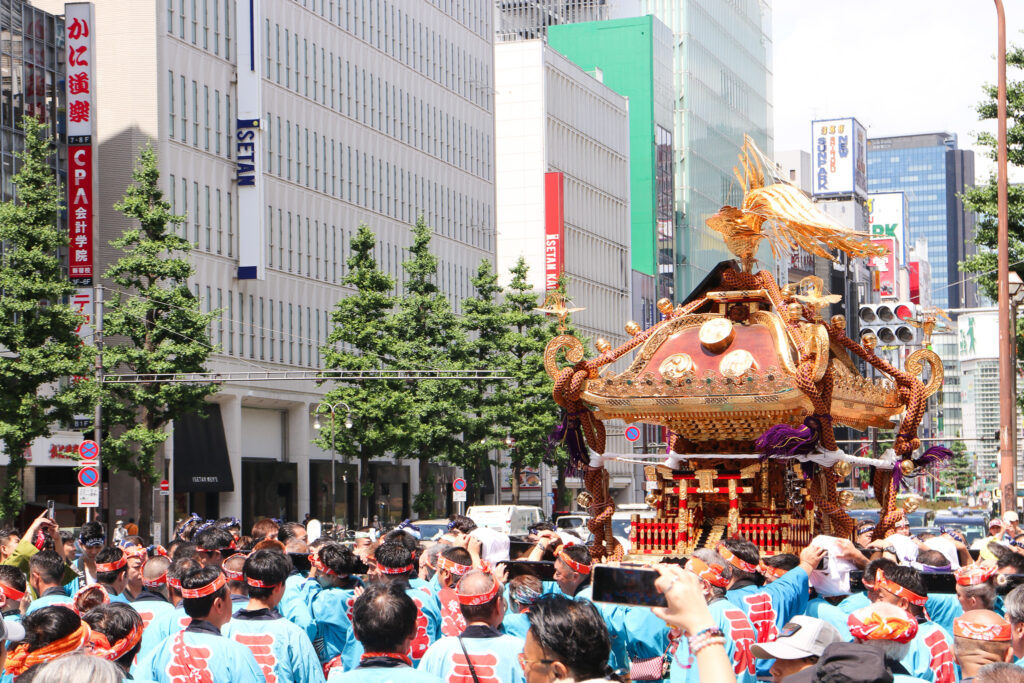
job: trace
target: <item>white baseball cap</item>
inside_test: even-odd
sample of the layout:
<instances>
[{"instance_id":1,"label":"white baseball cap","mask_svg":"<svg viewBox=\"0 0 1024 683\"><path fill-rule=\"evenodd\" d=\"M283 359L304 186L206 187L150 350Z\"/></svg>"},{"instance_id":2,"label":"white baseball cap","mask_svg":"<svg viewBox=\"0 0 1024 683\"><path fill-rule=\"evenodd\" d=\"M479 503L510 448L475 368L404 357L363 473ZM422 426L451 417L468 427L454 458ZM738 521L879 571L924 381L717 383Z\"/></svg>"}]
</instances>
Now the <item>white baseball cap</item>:
<instances>
[{"instance_id":1,"label":"white baseball cap","mask_svg":"<svg viewBox=\"0 0 1024 683\"><path fill-rule=\"evenodd\" d=\"M793 660L808 657L820 657L828 645L841 641L841 635L835 627L823 620L802 615L796 615L781 629L778 639L767 643L753 645L750 650L757 659L774 659Z\"/></svg>"},{"instance_id":2,"label":"white baseball cap","mask_svg":"<svg viewBox=\"0 0 1024 683\"><path fill-rule=\"evenodd\" d=\"M1007 523L1019 522L1018 514L1014 511L1006 511L1003 515L1003 520Z\"/></svg>"},{"instance_id":3,"label":"white baseball cap","mask_svg":"<svg viewBox=\"0 0 1024 683\"><path fill-rule=\"evenodd\" d=\"M26 633L21 623L12 620L0 619L0 640L4 640L12 642L19 642L25 639Z\"/></svg>"}]
</instances>

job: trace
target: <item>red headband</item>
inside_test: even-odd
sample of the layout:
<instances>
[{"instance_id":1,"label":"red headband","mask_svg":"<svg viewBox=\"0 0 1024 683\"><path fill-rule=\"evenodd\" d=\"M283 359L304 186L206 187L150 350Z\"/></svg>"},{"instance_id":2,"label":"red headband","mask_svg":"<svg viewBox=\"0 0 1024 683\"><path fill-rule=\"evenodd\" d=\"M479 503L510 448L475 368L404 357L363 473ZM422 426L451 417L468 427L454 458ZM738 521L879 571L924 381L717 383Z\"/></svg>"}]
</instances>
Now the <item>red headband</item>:
<instances>
[{"instance_id":1,"label":"red headband","mask_svg":"<svg viewBox=\"0 0 1024 683\"><path fill-rule=\"evenodd\" d=\"M901 643L909 643L917 633L918 629L917 620L907 613L904 617L884 617L873 611L871 607L865 607L854 612L848 618L848 625L851 635L858 640L886 640ZM865 611L870 613L865 615Z\"/></svg>"},{"instance_id":2,"label":"red headband","mask_svg":"<svg viewBox=\"0 0 1024 683\"><path fill-rule=\"evenodd\" d=\"M167 577L167 582L168 586L180 592L182 588L181 584L179 579L176 579L171 577Z\"/></svg>"},{"instance_id":3,"label":"red headband","mask_svg":"<svg viewBox=\"0 0 1024 683\"><path fill-rule=\"evenodd\" d=\"M957 584L963 586L973 586L985 583L995 573L995 569L991 568L985 568L978 565L971 565L959 569L954 572Z\"/></svg>"},{"instance_id":4,"label":"red headband","mask_svg":"<svg viewBox=\"0 0 1024 683\"><path fill-rule=\"evenodd\" d=\"M1005 622L1001 624L976 624L968 621L962 616L955 619L953 623L953 636L974 640L1007 642L1011 641L1011 625Z\"/></svg>"},{"instance_id":5,"label":"red headband","mask_svg":"<svg viewBox=\"0 0 1024 683\"><path fill-rule=\"evenodd\" d=\"M735 568L748 573L755 574L758 572L758 566L747 562L737 556L721 543L716 546L716 551L731 565Z\"/></svg>"},{"instance_id":6,"label":"red headband","mask_svg":"<svg viewBox=\"0 0 1024 683\"><path fill-rule=\"evenodd\" d=\"M211 582L198 588L193 589L181 588L181 594L184 599L193 599L205 597L215 593L225 586L226 582L223 574L219 574Z\"/></svg>"},{"instance_id":7,"label":"red headband","mask_svg":"<svg viewBox=\"0 0 1024 683\"><path fill-rule=\"evenodd\" d=\"M239 571L229 570L226 566L229 561L236 557L242 557L244 561L246 556L240 553L236 553L226 559L222 564L221 568L229 581L242 581L244 577L244 571Z\"/></svg>"},{"instance_id":8,"label":"red headband","mask_svg":"<svg viewBox=\"0 0 1024 683\"><path fill-rule=\"evenodd\" d=\"M111 644L105 635L96 631L91 631L91 653L113 662L121 658L141 641L142 631L137 625L133 625L131 631L123 638Z\"/></svg>"},{"instance_id":9,"label":"red headband","mask_svg":"<svg viewBox=\"0 0 1024 683\"><path fill-rule=\"evenodd\" d=\"M410 572L415 569L414 565L410 564L403 567L395 568L383 567L378 561L377 566L378 571L383 574L394 575L402 574Z\"/></svg>"},{"instance_id":10,"label":"red headband","mask_svg":"<svg viewBox=\"0 0 1024 683\"><path fill-rule=\"evenodd\" d=\"M473 606L477 606L487 604L496 597L500 590L500 585L497 580L494 580L492 588L486 593L474 595L464 595L460 593L457 596L460 605Z\"/></svg>"},{"instance_id":11,"label":"red headband","mask_svg":"<svg viewBox=\"0 0 1024 683\"><path fill-rule=\"evenodd\" d=\"M875 589L880 588L888 591L899 597L907 599L910 603L916 606L923 607L927 604L927 597L921 596L906 588L886 578L880 569L876 576Z\"/></svg>"},{"instance_id":12,"label":"red headband","mask_svg":"<svg viewBox=\"0 0 1024 683\"><path fill-rule=\"evenodd\" d=\"M20 643L7 657L5 665L5 672L14 676L19 676L26 670L34 665L47 662L62 655L79 650L90 641L91 629L84 620L74 632L43 647L28 652L29 644L25 642Z\"/></svg>"},{"instance_id":13,"label":"red headband","mask_svg":"<svg viewBox=\"0 0 1024 683\"><path fill-rule=\"evenodd\" d=\"M788 571L782 568L773 567L762 562L759 564L758 571L767 578L777 579L781 577Z\"/></svg>"},{"instance_id":14,"label":"red headband","mask_svg":"<svg viewBox=\"0 0 1024 683\"><path fill-rule=\"evenodd\" d=\"M167 571L165 567L164 572L158 576L148 579L143 576L142 581L143 585L149 587L158 587L167 584ZM140 574L144 574L146 562L145 560L139 570Z\"/></svg>"},{"instance_id":15,"label":"red headband","mask_svg":"<svg viewBox=\"0 0 1024 683\"><path fill-rule=\"evenodd\" d=\"M317 569L318 572L328 575L337 575L337 572L336 572L324 564L317 554L309 553L308 558L312 567Z\"/></svg>"},{"instance_id":16,"label":"red headband","mask_svg":"<svg viewBox=\"0 0 1024 683\"><path fill-rule=\"evenodd\" d=\"M437 560L437 571L445 570L457 576L462 576L472 569L472 565L464 565L453 561L441 555L438 555Z\"/></svg>"},{"instance_id":17,"label":"red headband","mask_svg":"<svg viewBox=\"0 0 1024 683\"><path fill-rule=\"evenodd\" d=\"M8 600L20 601L25 597L26 593L15 589L15 588L0 582L0 590Z\"/></svg>"},{"instance_id":18,"label":"red headband","mask_svg":"<svg viewBox=\"0 0 1024 683\"><path fill-rule=\"evenodd\" d=\"M121 557L116 561L108 563L96 563L96 573L103 573L116 571L127 565L127 556L123 553Z\"/></svg>"},{"instance_id":19,"label":"red headband","mask_svg":"<svg viewBox=\"0 0 1024 683\"><path fill-rule=\"evenodd\" d=\"M101 604L109 604L111 601L108 593L106 589L101 583L94 584L83 586L72 596L71 609L77 614L81 615L78 603L79 598L89 592L98 590L102 596Z\"/></svg>"},{"instance_id":20,"label":"red headband","mask_svg":"<svg viewBox=\"0 0 1024 683\"><path fill-rule=\"evenodd\" d=\"M695 574L702 579L707 581L717 587L726 588L730 582L721 575L724 568L718 565L709 565L697 557L691 557L684 566L685 569Z\"/></svg>"},{"instance_id":21,"label":"red headband","mask_svg":"<svg viewBox=\"0 0 1024 683\"><path fill-rule=\"evenodd\" d=\"M562 550L557 553L556 557L568 566L572 570L580 574L587 575L591 573L591 566L588 564L584 564L576 561L571 558Z\"/></svg>"},{"instance_id":22,"label":"red headband","mask_svg":"<svg viewBox=\"0 0 1024 683\"><path fill-rule=\"evenodd\" d=\"M250 577L246 577L246 582L249 586L259 588L273 588L281 584L279 583L266 583L254 578Z\"/></svg>"}]
</instances>

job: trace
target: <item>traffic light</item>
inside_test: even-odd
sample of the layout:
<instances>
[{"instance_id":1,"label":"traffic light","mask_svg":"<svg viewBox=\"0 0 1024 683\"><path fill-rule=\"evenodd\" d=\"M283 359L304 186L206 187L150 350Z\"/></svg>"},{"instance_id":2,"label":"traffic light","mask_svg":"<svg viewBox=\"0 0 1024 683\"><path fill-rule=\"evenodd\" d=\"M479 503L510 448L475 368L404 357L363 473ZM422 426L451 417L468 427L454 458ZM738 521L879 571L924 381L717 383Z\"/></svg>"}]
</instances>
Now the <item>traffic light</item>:
<instances>
[{"instance_id":1,"label":"traffic light","mask_svg":"<svg viewBox=\"0 0 1024 683\"><path fill-rule=\"evenodd\" d=\"M870 332L876 336L880 345L889 346L901 346L921 345L923 341L923 335L920 328L908 323L919 318L920 314L917 304L894 302L890 303L864 305L860 307L858 314L862 336Z\"/></svg>"}]
</instances>

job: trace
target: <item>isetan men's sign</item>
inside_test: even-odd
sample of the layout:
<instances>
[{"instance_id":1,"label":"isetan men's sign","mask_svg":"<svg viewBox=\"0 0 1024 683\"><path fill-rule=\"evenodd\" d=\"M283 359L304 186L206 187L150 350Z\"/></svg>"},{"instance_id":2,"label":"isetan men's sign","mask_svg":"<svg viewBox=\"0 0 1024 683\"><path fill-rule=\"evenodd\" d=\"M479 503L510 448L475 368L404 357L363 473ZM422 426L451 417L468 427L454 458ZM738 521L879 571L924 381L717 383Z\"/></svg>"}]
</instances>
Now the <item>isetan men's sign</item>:
<instances>
[{"instance_id":1,"label":"isetan men's sign","mask_svg":"<svg viewBox=\"0 0 1024 683\"><path fill-rule=\"evenodd\" d=\"M545 291L551 291L557 288L559 279L564 271L564 183L563 174L559 172L550 172L545 174L545 233L544 256Z\"/></svg>"},{"instance_id":2,"label":"isetan men's sign","mask_svg":"<svg viewBox=\"0 0 1024 683\"><path fill-rule=\"evenodd\" d=\"M236 3L239 40L236 41L238 114L235 135L239 230L239 254L237 278L262 280L266 277L263 187L262 177L261 130L260 122L263 110L261 99L262 88L260 66L263 62L260 54L261 42L256 38L259 34L261 5L259 0Z\"/></svg>"},{"instance_id":3,"label":"isetan men's sign","mask_svg":"<svg viewBox=\"0 0 1024 683\"><path fill-rule=\"evenodd\" d=\"M95 90L93 36L94 15L92 3L70 3L65 5L65 38L68 163L67 175L68 179L69 273L71 280L81 286L91 285L93 276L93 230L94 226L92 138L94 133L95 112L93 94Z\"/></svg>"}]
</instances>

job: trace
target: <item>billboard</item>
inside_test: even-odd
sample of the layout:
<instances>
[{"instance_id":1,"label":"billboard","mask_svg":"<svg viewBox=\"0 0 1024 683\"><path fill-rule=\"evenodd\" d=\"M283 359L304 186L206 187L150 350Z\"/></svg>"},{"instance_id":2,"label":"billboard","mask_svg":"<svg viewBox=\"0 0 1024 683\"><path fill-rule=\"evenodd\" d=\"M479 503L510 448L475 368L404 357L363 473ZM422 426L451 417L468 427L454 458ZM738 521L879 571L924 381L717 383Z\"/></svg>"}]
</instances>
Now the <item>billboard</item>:
<instances>
[{"instance_id":1,"label":"billboard","mask_svg":"<svg viewBox=\"0 0 1024 683\"><path fill-rule=\"evenodd\" d=\"M873 289L878 292L882 299L900 298L897 290L898 280L898 266L894 257L896 246L894 238L871 239L873 245L882 246L889 250L884 256L872 256L868 265L872 271L872 276L874 285Z\"/></svg>"},{"instance_id":2,"label":"billboard","mask_svg":"<svg viewBox=\"0 0 1024 683\"><path fill-rule=\"evenodd\" d=\"M261 75L259 71L261 42L257 39L261 8L259 0L237 3L238 38L236 42L237 117L234 137L239 228L238 279L265 279L266 261L263 190L263 158L260 120L263 115Z\"/></svg>"},{"instance_id":3,"label":"billboard","mask_svg":"<svg viewBox=\"0 0 1024 683\"><path fill-rule=\"evenodd\" d=\"M908 263L908 245L907 234L908 230L907 219L908 214L906 197L903 192L893 192L891 193L873 193L868 196L869 226L872 237L879 238L889 237L895 239L897 246L895 253L900 266Z\"/></svg>"},{"instance_id":4,"label":"billboard","mask_svg":"<svg viewBox=\"0 0 1024 683\"><path fill-rule=\"evenodd\" d=\"M962 314L958 317L957 322L960 362L982 359L997 359L999 354L998 343L999 337L998 312L987 312L972 314Z\"/></svg>"},{"instance_id":5,"label":"billboard","mask_svg":"<svg viewBox=\"0 0 1024 683\"><path fill-rule=\"evenodd\" d=\"M856 195L867 199L866 130L854 117L812 121L812 196L819 197Z\"/></svg>"},{"instance_id":6,"label":"billboard","mask_svg":"<svg viewBox=\"0 0 1024 683\"><path fill-rule=\"evenodd\" d=\"M545 205L544 277L545 291L549 292L557 288L558 281L564 270L564 181L563 174L559 172L547 172L544 179Z\"/></svg>"},{"instance_id":7,"label":"billboard","mask_svg":"<svg viewBox=\"0 0 1024 683\"><path fill-rule=\"evenodd\" d=\"M67 209L69 236L69 277L77 286L91 286L93 279L93 248L94 234L92 137L94 133L95 114L93 93L96 86L94 77L95 53L93 47L94 5L87 3L69 3L65 5L65 42L67 143L68 143L67 167L68 190Z\"/></svg>"}]
</instances>

